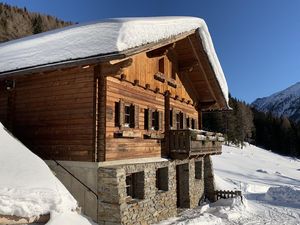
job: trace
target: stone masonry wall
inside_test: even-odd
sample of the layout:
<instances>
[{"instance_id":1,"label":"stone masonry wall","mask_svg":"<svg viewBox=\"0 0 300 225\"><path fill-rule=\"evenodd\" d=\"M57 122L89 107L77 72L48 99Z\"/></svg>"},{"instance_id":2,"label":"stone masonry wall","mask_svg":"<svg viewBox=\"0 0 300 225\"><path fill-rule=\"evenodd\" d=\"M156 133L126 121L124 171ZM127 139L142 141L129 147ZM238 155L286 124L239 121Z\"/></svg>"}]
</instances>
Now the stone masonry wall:
<instances>
[{"instance_id":1,"label":"stone masonry wall","mask_svg":"<svg viewBox=\"0 0 300 225\"><path fill-rule=\"evenodd\" d=\"M182 190L187 191L188 204L183 207L192 208L197 207L204 194L204 172L203 163L201 169L202 179L195 179L195 159L187 159L185 160L163 161L158 162L144 163L129 164L113 166L100 167L98 170L98 192L99 196L98 223L101 225L115 225L119 224L130 225L144 225L156 223L160 221L177 215L177 197L176 166L181 165L187 173L183 173L188 182L180 183ZM138 173L136 172L144 172L144 195L142 199L131 199L127 197L126 186L126 174ZM168 168L168 191L157 190L156 185L156 172L158 168ZM200 157L197 161L204 161Z\"/></svg>"},{"instance_id":2,"label":"stone masonry wall","mask_svg":"<svg viewBox=\"0 0 300 225\"><path fill-rule=\"evenodd\" d=\"M215 194L214 191L216 190L215 185L214 179L213 166L211 158L208 154L207 156L204 157L204 172L205 184L204 182L205 188L205 194L207 198L210 202L215 202L216 200Z\"/></svg>"},{"instance_id":3,"label":"stone masonry wall","mask_svg":"<svg viewBox=\"0 0 300 225\"><path fill-rule=\"evenodd\" d=\"M204 196L204 173L203 158L199 158L201 159L194 159L190 160L189 167L190 165L190 178L189 176L190 188L189 192L190 194L190 208L194 208L198 206L199 206L200 201ZM195 161L200 161L202 162L201 167L202 167L200 173L202 174L201 178L203 179L196 179L195 176Z\"/></svg>"},{"instance_id":4,"label":"stone masonry wall","mask_svg":"<svg viewBox=\"0 0 300 225\"><path fill-rule=\"evenodd\" d=\"M176 203L176 181L175 177L176 173L174 164L167 161L163 162L149 163L143 164L143 163L113 167L99 168L98 173L99 185L98 183L99 201L98 223L101 225L111 225L122 224L126 225L139 224L151 224L170 217L176 216L177 212ZM140 172L144 171L144 199L134 199L128 203L127 198L126 189L126 174ZM168 191L158 191L156 188L156 168L168 167Z\"/></svg>"}]
</instances>

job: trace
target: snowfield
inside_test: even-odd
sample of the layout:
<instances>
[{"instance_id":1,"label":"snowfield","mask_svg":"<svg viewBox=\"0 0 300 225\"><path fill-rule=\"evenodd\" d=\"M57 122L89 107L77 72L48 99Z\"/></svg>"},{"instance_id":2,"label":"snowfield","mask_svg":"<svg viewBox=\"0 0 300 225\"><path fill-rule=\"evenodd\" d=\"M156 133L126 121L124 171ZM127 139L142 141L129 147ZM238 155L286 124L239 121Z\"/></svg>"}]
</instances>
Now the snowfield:
<instances>
[{"instance_id":1,"label":"snowfield","mask_svg":"<svg viewBox=\"0 0 300 225\"><path fill-rule=\"evenodd\" d=\"M227 225L232 224L259 225L263 224L272 225L300 225L300 160L281 156L248 144L243 150L232 146L223 146L223 151L222 155L212 157L214 165L217 189L227 189L231 190L236 189L242 190L244 195L243 202L238 198L234 199L222 199L212 204L207 204L196 209L191 209L184 212L179 217L169 219L158 224L161 225Z\"/></svg>"}]
</instances>

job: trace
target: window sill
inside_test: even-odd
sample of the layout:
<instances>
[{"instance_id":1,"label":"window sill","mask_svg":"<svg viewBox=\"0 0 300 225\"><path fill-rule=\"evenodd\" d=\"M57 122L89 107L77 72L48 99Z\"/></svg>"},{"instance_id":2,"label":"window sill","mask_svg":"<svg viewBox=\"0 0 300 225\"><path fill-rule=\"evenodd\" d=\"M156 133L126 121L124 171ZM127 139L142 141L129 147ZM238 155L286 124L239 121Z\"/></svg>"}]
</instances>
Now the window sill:
<instances>
[{"instance_id":1,"label":"window sill","mask_svg":"<svg viewBox=\"0 0 300 225\"><path fill-rule=\"evenodd\" d=\"M134 204L139 202L143 200L144 199L139 199L131 198L130 196L126 198L126 203L129 204Z\"/></svg>"},{"instance_id":2,"label":"window sill","mask_svg":"<svg viewBox=\"0 0 300 225\"><path fill-rule=\"evenodd\" d=\"M117 138L141 138L142 136L141 132L129 130L122 130L124 131L119 131L114 133L114 137Z\"/></svg>"},{"instance_id":3,"label":"window sill","mask_svg":"<svg viewBox=\"0 0 300 225\"><path fill-rule=\"evenodd\" d=\"M164 134L153 132L145 134L144 135L144 139L163 139L164 138Z\"/></svg>"}]
</instances>

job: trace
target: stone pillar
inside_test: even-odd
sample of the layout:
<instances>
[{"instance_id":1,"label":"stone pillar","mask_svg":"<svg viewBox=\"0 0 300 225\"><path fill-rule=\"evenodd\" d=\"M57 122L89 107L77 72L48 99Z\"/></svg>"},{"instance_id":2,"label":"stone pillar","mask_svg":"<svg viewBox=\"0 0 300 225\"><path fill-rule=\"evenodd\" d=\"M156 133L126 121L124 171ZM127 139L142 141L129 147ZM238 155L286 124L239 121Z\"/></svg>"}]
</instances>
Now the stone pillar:
<instances>
[{"instance_id":1,"label":"stone pillar","mask_svg":"<svg viewBox=\"0 0 300 225\"><path fill-rule=\"evenodd\" d=\"M120 169L110 168L98 168L98 194L99 198L98 203L98 225L105 225L107 224L112 225L117 225L121 224L122 219L121 214L122 207L126 206L124 193L120 192L122 188L121 185L125 185L125 174L124 170Z\"/></svg>"},{"instance_id":2,"label":"stone pillar","mask_svg":"<svg viewBox=\"0 0 300 225\"><path fill-rule=\"evenodd\" d=\"M210 202L215 202L216 200L215 193L215 184L214 179L213 166L211 158L208 154L204 158L204 180L205 194L207 198Z\"/></svg>"}]
</instances>

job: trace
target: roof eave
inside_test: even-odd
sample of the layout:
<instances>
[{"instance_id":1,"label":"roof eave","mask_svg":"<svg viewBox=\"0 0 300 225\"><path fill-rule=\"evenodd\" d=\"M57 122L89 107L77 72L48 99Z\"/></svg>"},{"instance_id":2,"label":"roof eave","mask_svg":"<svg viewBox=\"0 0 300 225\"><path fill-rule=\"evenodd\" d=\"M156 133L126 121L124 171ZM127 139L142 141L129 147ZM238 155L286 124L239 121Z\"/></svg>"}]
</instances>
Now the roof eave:
<instances>
[{"instance_id":1,"label":"roof eave","mask_svg":"<svg viewBox=\"0 0 300 225\"><path fill-rule=\"evenodd\" d=\"M25 68L17 69L8 71L0 72L0 78L9 77L19 75L26 75L30 74L43 72L49 70L61 69L69 67L77 66L81 66L89 64L96 64L113 60L123 59L131 56L138 53L148 51L177 41L183 39L192 34L197 30L190 30L192 31L185 32L160 41L154 43L150 43L140 46L122 51L92 56L84 58L80 58L67 60L34 66Z\"/></svg>"}]
</instances>

